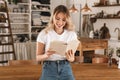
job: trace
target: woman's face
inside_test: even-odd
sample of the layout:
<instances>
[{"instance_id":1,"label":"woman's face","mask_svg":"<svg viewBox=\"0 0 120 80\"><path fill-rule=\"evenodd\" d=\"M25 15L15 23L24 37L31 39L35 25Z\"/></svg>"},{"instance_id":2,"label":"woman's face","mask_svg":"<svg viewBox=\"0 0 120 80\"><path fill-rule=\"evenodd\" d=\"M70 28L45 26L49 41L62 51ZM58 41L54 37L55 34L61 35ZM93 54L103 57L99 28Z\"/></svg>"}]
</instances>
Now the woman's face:
<instances>
[{"instance_id":1,"label":"woman's face","mask_svg":"<svg viewBox=\"0 0 120 80\"><path fill-rule=\"evenodd\" d=\"M58 13L53 19L53 22L55 26L55 30L63 30L63 29L66 24L66 15L62 13Z\"/></svg>"}]
</instances>

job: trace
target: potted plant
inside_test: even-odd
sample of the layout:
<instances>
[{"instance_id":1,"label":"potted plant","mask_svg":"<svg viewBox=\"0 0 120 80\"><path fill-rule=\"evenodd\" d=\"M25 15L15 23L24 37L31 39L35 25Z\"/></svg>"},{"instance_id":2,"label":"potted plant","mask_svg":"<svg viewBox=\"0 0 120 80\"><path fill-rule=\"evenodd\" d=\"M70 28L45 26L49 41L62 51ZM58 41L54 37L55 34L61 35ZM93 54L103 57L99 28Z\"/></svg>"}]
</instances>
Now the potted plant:
<instances>
[{"instance_id":1,"label":"potted plant","mask_svg":"<svg viewBox=\"0 0 120 80\"><path fill-rule=\"evenodd\" d=\"M120 47L117 47L116 50L116 54L120 59Z\"/></svg>"},{"instance_id":2,"label":"potted plant","mask_svg":"<svg viewBox=\"0 0 120 80\"><path fill-rule=\"evenodd\" d=\"M109 46L108 49L108 55L107 53L108 59L108 65L111 66L112 64L112 57L114 52L114 48L113 48Z\"/></svg>"},{"instance_id":3,"label":"potted plant","mask_svg":"<svg viewBox=\"0 0 120 80\"><path fill-rule=\"evenodd\" d=\"M120 47L117 47L116 50L116 54L118 57L118 67L120 70Z\"/></svg>"}]
</instances>

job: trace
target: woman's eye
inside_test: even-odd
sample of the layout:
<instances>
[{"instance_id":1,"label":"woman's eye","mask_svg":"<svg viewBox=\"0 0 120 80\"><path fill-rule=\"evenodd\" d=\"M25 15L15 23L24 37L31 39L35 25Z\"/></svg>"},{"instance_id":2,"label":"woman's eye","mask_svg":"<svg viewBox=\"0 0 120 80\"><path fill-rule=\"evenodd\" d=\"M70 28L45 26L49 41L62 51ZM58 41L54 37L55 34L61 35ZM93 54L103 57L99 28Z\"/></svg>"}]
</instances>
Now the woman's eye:
<instances>
[{"instance_id":1,"label":"woman's eye","mask_svg":"<svg viewBox=\"0 0 120 80\"><path fill-rule=\"evenodd\" d=\"M61 20L58 18L56 18L56 20Z\"/></svg>"},{"instance_id":2,"label":"woman's eye","mask_svg":"<svg viewBox=\"0 0 120 80\"><path fill-rule=\"evenodd\" d=\"M63 19L64 22L67 20Z\"/></svg>"}]
</instances>

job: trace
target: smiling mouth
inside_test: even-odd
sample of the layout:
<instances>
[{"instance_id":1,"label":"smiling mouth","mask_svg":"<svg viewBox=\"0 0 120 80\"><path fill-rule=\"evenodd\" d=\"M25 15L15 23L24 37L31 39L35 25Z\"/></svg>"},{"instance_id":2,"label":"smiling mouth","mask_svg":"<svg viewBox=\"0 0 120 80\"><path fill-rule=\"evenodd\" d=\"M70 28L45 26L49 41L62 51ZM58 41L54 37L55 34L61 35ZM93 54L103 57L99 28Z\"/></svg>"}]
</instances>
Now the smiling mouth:
<instances>
[{"instance_id":1,"label":"smiling mouth","mask_svg":"<svg viewBox=\"0 0 120 80\"><path fill-rule=\"evenodd\" d=\"M60 27L62 26L57 25L57 27L61 28Z\"/></svg>"}]
</instances>

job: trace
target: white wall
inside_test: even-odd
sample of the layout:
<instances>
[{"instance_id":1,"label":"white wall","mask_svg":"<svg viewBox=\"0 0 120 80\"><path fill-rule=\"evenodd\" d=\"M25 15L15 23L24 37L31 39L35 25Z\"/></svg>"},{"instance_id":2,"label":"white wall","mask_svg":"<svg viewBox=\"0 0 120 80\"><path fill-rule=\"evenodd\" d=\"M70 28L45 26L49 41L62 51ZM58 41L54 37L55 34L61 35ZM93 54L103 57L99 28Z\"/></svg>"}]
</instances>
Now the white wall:
<instances>
[{"instance_id":1,"label":"white wall","mask_svg":"<svg viewBox=\"0 0 120 80\"><path fill-rule=\"evenodd\" d=\"M66 0L51 0L51 12L53 12L54 8L57 6L63 4L61 5L66 5Z\"/></svg>"},{"instance_id":2,"label":"white wall","mask_svg":"<svg viewBox=\"0 0 120 80\"><path fill-rule=\"evenodd\" d=\"M97 29L101 29L99 28L103 26L103 23L106 23L108 28L109 28L112 40L114 38L116 38L117 40L118 34L117 32L114 32L114 30L117 26L118 27L120 28L120 19L98 19L96 23L94 24L94 28ZM120 12L120 6L113 6L115 7L112 6L110 7L92 7L93 12L96 12L94 13L99 12L102 10L106 13L109 14L116 14L119 10ZM113 1L115 2L117 0L109 0L111 4ZM90 1L91 0L89 0L89 1Z\"/></svg>"}]
</instances>

